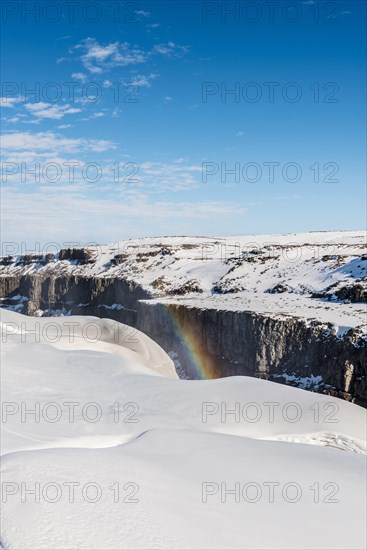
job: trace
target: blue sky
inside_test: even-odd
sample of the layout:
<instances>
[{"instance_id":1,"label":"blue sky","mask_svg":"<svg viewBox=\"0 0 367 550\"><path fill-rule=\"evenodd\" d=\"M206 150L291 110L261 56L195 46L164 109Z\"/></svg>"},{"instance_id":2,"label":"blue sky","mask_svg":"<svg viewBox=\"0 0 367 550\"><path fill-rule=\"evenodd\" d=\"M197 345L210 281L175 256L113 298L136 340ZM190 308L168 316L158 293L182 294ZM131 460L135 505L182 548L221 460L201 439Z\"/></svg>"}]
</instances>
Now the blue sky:
<instances>
[{"instance_id":1,"label":"blue sky","mask_svg":"<svg viewBox=\"0 0 367 550\"><path fill-rule=\"evenodd\" d=\"M12 2L2 3L2 141L3 153L2 182L3 241L33 242L108 242L148 235L227 235L337 229L359 229L365 226L365 42L366 4L362 1L335 2L303 1L274 3L272 14L266 2L153 2L77 2L73 8L66 2Z\"/></svg>"}]
</instances>

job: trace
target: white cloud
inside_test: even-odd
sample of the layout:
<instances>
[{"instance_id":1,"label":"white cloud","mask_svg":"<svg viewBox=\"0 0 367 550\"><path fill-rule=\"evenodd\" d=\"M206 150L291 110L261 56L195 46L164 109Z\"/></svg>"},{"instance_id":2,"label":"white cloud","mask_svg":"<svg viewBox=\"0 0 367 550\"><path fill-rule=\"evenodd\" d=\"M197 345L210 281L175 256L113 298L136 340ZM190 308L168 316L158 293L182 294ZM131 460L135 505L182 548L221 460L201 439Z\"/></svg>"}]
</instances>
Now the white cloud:
<instances>
[{"instance_id":1,"label":"white cloud","mask_svg":"<svg viewBox=\"0 0 367 550\"><path fill-rule=\"evenodd\" d=\"M87 75L81 72L75 72L77 73L72 73L71 77L76 80L78 80L82 82L85 82L87 79Z\"/></svg>"},{"instance_id":2,"label":"white cloud","mask_svg":"<svg viewBox=\"0 0 367 550\"><path fill-rule=\"evenodd\" d=\"M7 123L16 123L20 121L21 122L25 122L27 121L23 120L27 118L27 115L19 112L19 111L14 114L13 112L12 115L14 116L8 117L3 117L2 120Z\"/></svg>"},{"instance_id":3,"label":"white cloud","mask_svg":"<svg viewBox=\"0 0 367 550\"><path fill-rule=\"evenodd\" d=\"M93 74L99 74L106 70L114 68L146 63L151 56L158 55L169 57L180 57L184 55L188 52L189 47L179 45L171 41L167 43L157 44L150 50L144 50L132 45L127 42L115 42L105 45L100 44L95 38L87 38L73 48L83 52L80 58L83 64L84 68Z\"/></svg>"},{"instance_id":4,"label":"white cloud","mask_svg":"<svg viewBox=\"0 0 367 550\"><path fill-rule=\"evenodd\" d=\"M197 165L183 164L182 159L178 159L172 163L152 162L145 162L140 165L139 174L139 181L141 185L153 190L162 190L179 191L188 190L196 188L200 185L201 181L202 165Z\"/></svg>"},{"instance_id":5,"label":"white cloud","mask_svg":"<svg viewBox=\"0 0 367 550\"><path fill-rule=\"evenodd\" d=\"M15 116L10 118L5 118L4 120L9 123L15 123L20 121L21 119L21 117L19 116Z\"/></svg>"},{"instance_id":6,"label":"white cloud","mask_svg":"<svg viewBox=\"0 0 367 550\"><path fill-rule=\"evenodd\" d=\"M81 56L81 60L85 68L92 73L100 73L104 70L114 67L121 66L127 66L131 64L144 63L146 60L146 53L142 50L130 46L127 42L122 43L116 42L103 46L94 39L88 38L76 46L77 49L81 49L86 52Z\"/></svg>"},{"instance_id":7,"label":"white cloud","mask_svg":"<svg viewBox=\"0 0 367 550\"><path fill-rule=\"evenodd\" d=\"M141 10L136 10L135 13L137 15L139 15L143 17L150 17L151 15L151 13L147 11Z\"/></svg>"},{"instance_id":8,"label":"white cloud","mask_svg":"<svg viewBox=\"0 0 367 550\"><path fill-rule=\"evenodd\" d=\"M98 162L102 172L105 189L108 183L115 187L136 187L149 193L158 194L162 192L192 191L201 185L202 166L189 163L187 159L181 157L170 162L162 162L148 161L139 163L131 161L128 155L129 161L119 162L118 181L116 181L116 164L113 157L108 159L99 157ZM80 154L80 159L87 154L87 159L80 162L79 166L97 160L92 153L103 153L116 147L113 143L103 140L88 140L77 138L67 138L50 132L38 133L18 133L6 134L3 139L4 163L27 163L28 169L32 170L35 163L46 164L50 162L58 162L66 172L67 168L63 165L65 154L75 156L76 152ZM9 177L7 181L20 182L19 173L15 173L13 177ZM84 183L80 172L78 182Z\"/></svg>"},{"instance_id":9,"label":"white cloud","mask_svg":"<svg viewBox=\"0 0 367 550\"><path fill-rule=\"evenodd\" d=\"M47 118L54 119L58 120L62 118L67 114L73 114L81 112L81 109L69 106L71 104L62 105L58 105L50 103L40 102L36 103L26 103L25 108L34 115L38 119Z\"/></svg>"},{"instance_id":10,"label":"white cloud","mask_svg":"<svg viewBox=\"0 0 367 550\"><path fill-rule=\"evenodd\" d=\"M19 103L21 100L21 98L5 97L0 97L0 107L9 108L13 108L15 103Z\"/></svg>"},{"instance_id":11,"label":"white cloud","mask_svg":"<svg viewBox=\"0 0 367 550\"><path fill-rule=\"evenodd\" d=\"M242 218L247 209L231 202L208 201L176 202L165 200L153 200L137 189L128 190L124 188L120 193L115 192L108 194L101 187L96 196L91 196L89 189L82 190L77 186L71 187L51 186L41 188L33 188L27 194L21 186L3 188L3 194L5 241L18 242L39 242L43 244L47 242L64 242L68 240L84 242L112 242L126 238L156 234L179 233L181 228L189 226L201 235L210 226L209 232L223 231L229 220L233 221L234 217ZM42 219L43 224L36 224L34 219ZM47 226L47 235L41 228Z\"/></svg>"},{"instance_id":12,"label":"white cloud","mask_svg":"<svg viewBox=\"0 0 367 550\"><path fill-rule=\"evenodd\" d=\"M58 134L51 132L40 132L36 133L28 132L15 132L2 135L2 147L4 151L49 151L51 155L60 152L74 153L75 150L86 151L102 152L107 150L117 148L113 142L106 140L85 139L79 138L66 138Z\"/></svg>"},{"instance_id":13,"label":"white cloud","mask_svg":"<svg viewBox=\"0 0 367 550\"><path fill-rule=\"evenodd\" d=\"M133 86L144 87L151 87L151 81L159 76L160 75L152 73L148 75L137 75L132 77L128 84Z\"/></svg>"},{"instance_id":14,"label":"white cloud","mask_svg":"<svg viewBox=\"0 0 367 550\"><path fill-rule=\"evenodd\" d=\"M89 117L82 118L81 120L86 121L100 118L106 116L106 112L98 111L100 112L96 112L92 113Z\"/></svg>"},{"instance_id":15,"label":"white cloud","mask_svg":"<svg viewBox=\"0 0 367 550\"><path fill-rule=\"evenodd\" d=\"M152 50L152 53L160 54L164 56L173 57L180 57L188 52L189 48L185 46L178 45L171 41L167 42L169 43L164 43L155 45Z\"/></svg>"},{"instance_id":16,"label":"white cloud","mask_svg":"<svg viewBox=\"0 0 367 550\"><path fill-rule=\"evenodd\" d=\"M115 149L116 145L111 142L112 141L98 139L100 140L93 139L89 139L91 140L83 140L85 148L88 150L96 152L103 152L110 149Z\"/></svg>"}]
</instances>

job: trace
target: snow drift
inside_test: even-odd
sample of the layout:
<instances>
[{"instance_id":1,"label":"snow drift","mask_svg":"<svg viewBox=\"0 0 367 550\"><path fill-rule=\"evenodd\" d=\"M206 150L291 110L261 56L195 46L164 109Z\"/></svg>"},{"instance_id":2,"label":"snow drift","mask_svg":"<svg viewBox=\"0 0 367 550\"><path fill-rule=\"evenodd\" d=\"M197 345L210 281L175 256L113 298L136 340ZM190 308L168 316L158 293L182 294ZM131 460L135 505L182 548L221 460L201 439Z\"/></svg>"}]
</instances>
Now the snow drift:
<instances>
[{"instance_id":1,"label":"snow drift","mask_svg":"<svg viewBox=\"0 0 367 550\"><path fill-rule=\"evenodd\" d=\"M364 524L366 510L365 485L366 418L365 409L338 399L264 381L240 376L223 379L195 381L178 380L170 359L161 348L141 332L111 320L86 317L33 318L2 310L2 522L1 545L10 549L108 549L193 548L197 549L292 548L364 548L366 534Z\"/></svg>"}]
</instances>

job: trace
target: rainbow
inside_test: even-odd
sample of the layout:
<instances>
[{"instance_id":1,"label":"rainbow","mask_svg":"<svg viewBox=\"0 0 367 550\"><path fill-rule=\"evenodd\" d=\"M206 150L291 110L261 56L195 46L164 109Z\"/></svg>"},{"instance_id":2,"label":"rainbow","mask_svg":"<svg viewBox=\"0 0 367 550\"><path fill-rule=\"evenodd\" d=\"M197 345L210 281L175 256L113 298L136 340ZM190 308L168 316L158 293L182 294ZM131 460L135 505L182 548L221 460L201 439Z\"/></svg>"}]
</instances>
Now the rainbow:
<instances>
[{"instance_id":1,"label":"rainbow","mask_svg":"<svg viewBox=\"0 0 367 550\"><path fill-rule=\"evenodd\" d=\"M217 358L211 356L205 348L201 332L197 330L197 326L194 326L185 315L187 309L183 310L181 305L173 303L161 303L160 305L162 310L163 316L167 321L171 321L176 338L182 343L181 353L185 367L188 371L191 378L198 379L206 379L217 378L221 376Z\"/></svg>"}]
</instances>

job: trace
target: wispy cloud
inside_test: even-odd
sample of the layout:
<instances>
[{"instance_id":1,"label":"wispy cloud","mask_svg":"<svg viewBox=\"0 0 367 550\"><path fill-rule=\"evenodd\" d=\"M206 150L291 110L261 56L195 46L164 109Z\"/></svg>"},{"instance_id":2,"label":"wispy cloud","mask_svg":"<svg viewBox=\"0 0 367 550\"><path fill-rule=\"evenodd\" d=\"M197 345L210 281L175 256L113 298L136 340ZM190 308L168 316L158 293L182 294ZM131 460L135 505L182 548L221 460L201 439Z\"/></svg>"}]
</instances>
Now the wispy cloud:
<instances>
[{"instance_id":1,"label":"wispy cloud","mask_svg":"<svg viewBox=\"0 0 367 550\"><path fill-rule=\"evenodd\" d=\"M153 47L152 52L158 54L165 56L172 57L180 57L186 54L189 50L188 46L179 45L171 41L167 43L157 44Z\"/></svg>"},{"instance_id":2,"label":"wispy cloud","mask_svg":"<svg viewBox=\"0 0 367 550\"><path fill-rule=\"evenodd\" d=\"M88 189L81 189L77 186L67 188L50 186L46 189L29 188L26 194L20 186L4 188L3 196L4 212L4 227L8 233L4 235L4 240L23 242L25 238L30 241L46 243L52 239L53 242L78 241L113 242L117 239L129 238L133 236L145 236L149 234L168 234L174 219L176 228L180 228L186 235L193 219L199 224L215 222L215 228L224 230L229 220L233 221L236 216L242 219L247 209L233 202L205 201L189 201L175 202L167 200L155 200L137 189L121 190L120 195L115 192L108 194L101 187L93 197ZM47 227L47 235L40 234L34 219L42 219L44 227ZM93 224L89 223L92 218Z\"/></svg>"},{"instance_id":3,"label":"wispy cloud","mask_svg":"<svg viewBox=\"0 0 367 550\"><path fill-rule=\"evenodd\" d=\"M103 117L106 116L107 113L104 111L95 111L97 112L93 112L90 116L80 119L80 120L85 121L98 119Z\"/></svg>"},{"instance_id":4,"label":"wispy cloud","mask_svg":"<svg viewBox=\"0 0 367 550\"><path fill-rule=\"evenodd\" d=\"M2 120L7 123L16 123L21 121L21 119L20 115L16 115L13 117L4 117Z\"/></svg>"},{"instance_id":5,"label":"wispy cloud","mask_svg":"<svg viewBox=\"0 0 367 550\"><path fill-rule=\"evenodd\" d=\"M21 98L20 97L16 98L10 97L0 97L0 107L9 108L14 108L15 104L21 102Z\"/></svg>"},{"instance_id":6,"label":"wispy cloud","mask_svg":"<svg viewBox=\"0 0 367 550\"><path fill-rule=\"evenodd\" d=\"M131 78L128 83L129 85L141 87L151 87L151 81L155 79L160 75L158 74L152 73L148 75L141 75L139 74L135 76L131 77Z\"/></svg>"},{"instance_id":7,"label":"wispy cloud","mask_svg":"<svg viewBox=\"0 0 367 550\"><path fill-rule=\"evenodd\" d=\"M26 109L38 119L45 119L45 118L58 120L63 118L66 114L73 114L81 112L80 108L71 107L70 104L60 105L53 104L51 103L40 102L36 103L27 103L24 105Z\"/></svg>"},{"instance_id":8,"label":"wispy cloud","mask_svg":"<svg viewBox=\"0 0 367 550\"><path fill-rule=\"evenodd\" d=\"M74 72L76 73L72 73L71 77L75 80L78 80L83 83L87 80L87 75L85 73L79 72Z\"/></svg>"},{"instance_id":9,"label":"wispy cloud","mask_svg":"<svg viewBox=\"0 0 367 550\"><path fill-rule=\"evenodd\" d=\"M2 135L2 147L4 152L9 151L48 151L54 154L60 152L75 153L76 150L85 151L101 152L116 148L116 146L112 141L98 139L68 138L53 132L15 132Z\"/></svg>"},{"instance_id":10,"label":"wispy cloud","mask_svg":"<svg viewBox=\"0 0 367 550\"><path fill-rule=\"evenodd\" d=\"M100 155L117 148L113 142L105 140L77 138L71 138L52 132L15 132L3 135L3 162L20 164L24 161L28 164L27 168L32 170L36 162L42 165L52 162L57 162L64 170L63 176L67 173L66 164L69 155L75 160L76 153L80 155L77 166L82 166L87 162L98 162L104 184L121 187L125 184L143 189L149 193L157 194L165 192L191 191L198 188L202 182L202 165L197 165L184 158L179 158L168 162L146 161L133 163L129 157L129 162L114 162L113 156L106 159L106 155ZM20 182L19 171L8 177L7 182L11 181L15 183ZM78 182L83 183L81 169L78 171ZM65 183L69 183L66 179Z\"/></svg>"},{"instance_id":11,"label":"wispy cloud","mask_svg":"<svg viewBox=\"0 0 367 550\"><path fill-rule=\"evenodd\" d=\"M87 38L74 48L79 49L85 52L80 58L85 68L90 72L94 74L99 73L111 68L138 64L146 61L147 55L144 51L138 48L132 47L126 42L122 43L118 42L111 43L104 46L100 44L93 38Z\"/></svg>"},{"instance_id":12,"label":"wispy cloud","mask_svg":"<svg viewBox=\"0 0 367 550\"><path fill-rule=\"evenodd\" d=\"M180 158L174 162L163 163L161 162L145 162L140 165L139 178L141 185L145 186L152 190L164 191L169 190L174 192L179 191L190 190L199 187L201 181L202 165L184 164Z\"/></svg>"},{"instance_id":13,"label":"wispy cloud","mask_svg":"<svg viewBox=\"0 0 367 550\"><path fill-rule=\"evenodd\" d=\"M147 18L151 16L151 13L147 11L141 10L136 10L135 13L136 15Z\"/></svg>"},{"instance_id":14,"label":"wispy cloud","mask_svg":"<svg viewBox=\"0 0 367 550\"><path fill-rule=\"evenodd\" d=\"M117 67L123 67L146 63L151 57L156 55L175 58L185 55L189 50L188 46L182 46L171 41L164 43L154 45L152 49L146 50L132 45L127 42L115 42L103 45L93 38L87 38L73 48L83 52L80 59L85 69L94 74L98 74L110 69Z\"/></svg>"}]
</instances>

